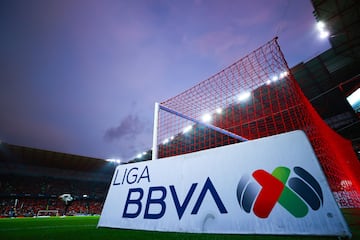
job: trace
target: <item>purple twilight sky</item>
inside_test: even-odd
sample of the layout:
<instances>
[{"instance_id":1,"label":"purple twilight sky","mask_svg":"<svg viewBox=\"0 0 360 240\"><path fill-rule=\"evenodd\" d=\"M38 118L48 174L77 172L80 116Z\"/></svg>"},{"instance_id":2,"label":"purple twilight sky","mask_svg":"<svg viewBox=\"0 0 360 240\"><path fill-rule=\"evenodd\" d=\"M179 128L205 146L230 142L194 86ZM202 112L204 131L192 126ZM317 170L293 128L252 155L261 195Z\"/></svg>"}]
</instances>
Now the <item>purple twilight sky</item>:
<instances>
[{"instance_id":1,"label":"purple twilight sky","mask_svg":"<svg viewBox=\"0 0 360 240\"><path fill-rule=\"evenodd\" d=\"M156 0L113 0L98 1L86 0L2 0L0 6L0 140L12 144L100 158L119 158L126 161L151 147L154 103L163 101L183 91L216 73L278 35L279 42L290 67L307 60L329 48L329 41L320 39L316 31L312 5L309 0Z\"/></svg>"}]
</instances>

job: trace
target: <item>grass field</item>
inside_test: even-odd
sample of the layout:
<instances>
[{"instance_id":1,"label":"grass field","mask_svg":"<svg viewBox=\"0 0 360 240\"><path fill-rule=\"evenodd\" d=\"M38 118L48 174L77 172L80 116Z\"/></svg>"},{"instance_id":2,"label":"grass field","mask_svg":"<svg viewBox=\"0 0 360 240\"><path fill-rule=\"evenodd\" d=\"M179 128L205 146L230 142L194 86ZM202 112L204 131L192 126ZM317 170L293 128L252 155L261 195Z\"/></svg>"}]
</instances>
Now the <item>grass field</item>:
<instances>
[{"instance_id":1,"label":"grass field","mask_svg":"<svg viewBox=\"0 0 360 240\"><path fill-rule=\"evenodd\" d=\"M139 239L192 239L200 240L229 239L252 239L279 240L292 239L290 240L303 239L311 240L320 239L338 239L335 237L317 237L282 236L242 235L229 235L207 234L174 233L160 232L156 232L129 230L125 230L102 228L96 228L99 217L52 217L50 218L30 218L0 219L0 239L3 240L36 240L62 240L69 239L84 240L95 239L99 240L122 239L136 240ZM343 211L353 234L353 239L360 239L360 209L355 210L345 209Z\"/></svg>"}]
</instances>

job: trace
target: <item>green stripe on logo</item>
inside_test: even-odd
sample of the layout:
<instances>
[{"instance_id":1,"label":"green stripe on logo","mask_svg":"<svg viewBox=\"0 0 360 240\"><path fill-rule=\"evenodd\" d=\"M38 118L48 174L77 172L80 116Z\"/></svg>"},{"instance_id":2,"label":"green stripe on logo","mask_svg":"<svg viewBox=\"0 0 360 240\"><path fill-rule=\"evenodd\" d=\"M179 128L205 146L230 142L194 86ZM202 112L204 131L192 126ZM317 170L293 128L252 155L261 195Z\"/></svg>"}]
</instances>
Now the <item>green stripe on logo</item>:
<instances>
[{"instance_id":1,"label":"green stripe on logo","mask_svg":"<svg viewBox=\"0 0 360 240\"><path fill-rule=\"evenodd\" d=\"M298 218L306 216L308 212L308 208L302 199L299 197L290 189L285 185L289 177L290 173L290 169L285 167L277 167L272 173L272 175L284 184L284 189L280 196L278 200L279 204L281 205L293 215L293 216Z\"/></svg>"}]
</instances>

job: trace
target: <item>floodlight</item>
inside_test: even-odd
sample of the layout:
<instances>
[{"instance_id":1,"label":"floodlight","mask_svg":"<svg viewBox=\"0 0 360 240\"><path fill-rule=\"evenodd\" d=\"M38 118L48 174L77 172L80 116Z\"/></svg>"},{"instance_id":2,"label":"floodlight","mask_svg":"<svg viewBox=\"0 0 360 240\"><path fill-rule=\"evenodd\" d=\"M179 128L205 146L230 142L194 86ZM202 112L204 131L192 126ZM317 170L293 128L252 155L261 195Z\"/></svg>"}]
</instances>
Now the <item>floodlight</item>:
<instances>
[{"instance_id":1,"label":"floodlight","mask_svg":"<svg viewBox=\"0 0 360 240\"><path fill-rule=\"evenodd\" d=\"M222 107L221 109L220 107L216 109L216 113L219 114L223 113L222 112Z\"/></svg>"},{"instance_id":2,"label":"floodlight","mask_svg":"<svg viewBox=\"0 0 360 240\"><path fill-rule=\"evenodd\" d=\"M271 80L270 79L266 81L266 84L269 85L271 84Z\"/></svg>"},{"instance_id":3,"label":"floodlight","mask_svg":"<svg viewBox=\"0 0 360 240\"><path fill-rule=\"evenodd\" d=\"M316 27L317 25L317 29L320 31L323 31L325 28L325 23L321 21L319 21L318 23L317 21Z\"/></svg>"},{"instance_id":4,"label":"floodlight","mask_svg":"<svg viewBox=\"0 0 360 240\"><path fill-rule=\"evenodd\" d=\"M279 80L278 76L274 76L273 78L272 76L272 81L275 82Z\"/></svg>"},{"instance_id":5,"label":"floodlight","mask_svg":"<svg viewBox=\"0 0 360 240\"><path fill-rule=\"evenodd\" d=\"M212 118L210 114L206 113L208 114L204 114L202 117L202 121L206 123L211 121Z\"/></svg>"},{"instance_id":6,"label":"floodlight","mask_svg":"<svg viewBox=\"0 0 360 240\"><path fill-rule=\"evenodd\" d=\"M321 31L320 34L320 38L324 39L325 38L329 37L330 33L327 31Z\"/></svg>"},{"instance_id":7,"label":"floodlight","mask_svg":"<svg viewBox=\"0 0 360 240\"><path fill-rule=\"evenodd\" d=\"M289 74L287 73L289 72L285 71L280 74L280 78L283 78L287 76Z\"/></svg>"},{"instance_id":8,"label":"floodlight","mask_svg":"<svg viewBox=\"0 0 360 240\"><path fill-rule=\"evenodd\" d=\"M174 138L174 136L172 136L171 135L170 140L173 140Z\"/></svg>"},{"instance_id":9,"label":"floodlight","mask_svg":"<svg viewBox=\"0 0 360 240\"><path fill-rule=\"evenodd\" d=\"M238 101L242 101L241 102L246 100L251 97L251 93L249 92L245 92L241 94L238 96Z\"/></svg>"},{"instance_id":10,"label":"floodlight","mask_svg":"<svg viewBox=\"0 0 360 240\"><path fill-rule=\"evenodd\" d=\"M169 143L169 139L167 137L163 142L164 145L168 143Z\"/></svg>"},{"instance_id":11,"label":"floodlight","mask_svg":"<svg viewBox=\"0 0 360 240\"><path fill-rule=\"evenodd\" d=\"M320 21L318 22L317 22L316 26L320 34L319 36L323 39L329 37L330 34L326 27L325 23L321 21Z\"/></svg>"},{"instance_id":12,"label":"floodlight","mask_svg":"<svg viewBox=\"0 0 360 240\"><path fill-rule=\"evenodd\" d=\"M105 160L108 162L117 163L118 163L118 164L122 162L120 161L122 160L114 158L110 158Z\"/></svg>"},{"instance_id":13,"label":"floodlight","mask_svg":"<svg viewBox=\"0 0 360 240\"><path fill-rule=\"evenodd\" d=\"M190 131L191 131L192 127L192 125L188 125L190 126L185 127L183 131L184 134Z\"/></svg>"},{"instance_id":14,"label":"floodlight","mask_svg":"<svg viewBox=\"0 0 360 240\"><path fill-rule=\"evenodd\" d=\"M142 157L142 156L141 152L140 154L139 154L135 157L140 158Z\"/></svg>"}]
</instances>

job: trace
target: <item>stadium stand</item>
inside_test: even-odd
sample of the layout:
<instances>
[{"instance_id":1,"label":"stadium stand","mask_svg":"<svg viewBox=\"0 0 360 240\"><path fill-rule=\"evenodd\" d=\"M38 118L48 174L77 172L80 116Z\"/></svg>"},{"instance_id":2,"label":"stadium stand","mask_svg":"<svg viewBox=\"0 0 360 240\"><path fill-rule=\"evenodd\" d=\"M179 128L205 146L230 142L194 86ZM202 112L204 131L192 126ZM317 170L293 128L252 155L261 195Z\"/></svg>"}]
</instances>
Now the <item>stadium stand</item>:
<instances>
[{"instance_id":1,"label":"stadium stand","mask_svg":"<svg viewBox=\"0 0 360 240\"><path fill-rule=\"evenodd\" d=\"M40 210L56 210L60 215L64 215L66 210L66 215L100 214L112 174L116 165L107 162L101 159L90 158L74 155L55 152L31 148L13 145L2 142L0 145L0 217L17 217L36 216ZM74 199L66 209L64 203L59 197L63 193L68 193L72 195Z\"/></svg>"}]
</instances>

